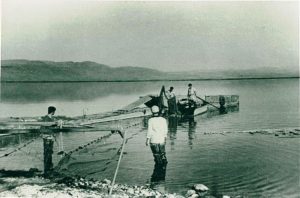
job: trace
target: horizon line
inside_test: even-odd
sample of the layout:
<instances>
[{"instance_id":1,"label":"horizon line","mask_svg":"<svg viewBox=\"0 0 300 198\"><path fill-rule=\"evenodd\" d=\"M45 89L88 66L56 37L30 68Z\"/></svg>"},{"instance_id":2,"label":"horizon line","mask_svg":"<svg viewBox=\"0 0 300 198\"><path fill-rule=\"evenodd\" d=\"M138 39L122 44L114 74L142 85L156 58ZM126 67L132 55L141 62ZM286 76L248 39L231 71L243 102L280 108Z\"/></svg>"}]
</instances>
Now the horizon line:
<instances>
[{"instance_id":1,"label":"horizon line","mask_svg":"<svg viewBox=\"0 0 300 198\"><path fill-rule=\"evenodd\" d=\"M232 80L260 80L267 79L265 80L272 79L291 79L300 78L300 76L287 76L283 77L256 77L236 78L218 78L190 79L162 79L142 80L89 80L83 81L85 80L79 81L19 81L21 80L15 81L4 80L3 82L1 79L0 83L80 83L99 82L147 82L160 81L158 82L165 81L213 81Z\"/></svg>"}]
</instances>

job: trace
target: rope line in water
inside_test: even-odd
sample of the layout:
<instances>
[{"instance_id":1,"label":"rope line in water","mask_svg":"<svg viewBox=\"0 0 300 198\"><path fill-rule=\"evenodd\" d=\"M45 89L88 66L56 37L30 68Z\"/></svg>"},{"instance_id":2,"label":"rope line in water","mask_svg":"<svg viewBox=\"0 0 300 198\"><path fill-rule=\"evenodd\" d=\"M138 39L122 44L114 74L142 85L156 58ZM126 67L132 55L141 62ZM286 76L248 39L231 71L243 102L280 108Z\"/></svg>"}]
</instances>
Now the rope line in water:
<instances>
[{"instance_id":1,"label":"rope line in water","mask_svg":"<svg viewBox=\"0 0 300 198\"><path fill-rule=\"evenodd\" d=\"M7 157L16 152L21 150L22 149L26 147L30 144L32 143L39 138L41 137L39 136L37 137L36 137L33 139L25 143L21 146L17 148L12 151L1 156L0 157L0 158Z\"/></svg>"}]
</instances>

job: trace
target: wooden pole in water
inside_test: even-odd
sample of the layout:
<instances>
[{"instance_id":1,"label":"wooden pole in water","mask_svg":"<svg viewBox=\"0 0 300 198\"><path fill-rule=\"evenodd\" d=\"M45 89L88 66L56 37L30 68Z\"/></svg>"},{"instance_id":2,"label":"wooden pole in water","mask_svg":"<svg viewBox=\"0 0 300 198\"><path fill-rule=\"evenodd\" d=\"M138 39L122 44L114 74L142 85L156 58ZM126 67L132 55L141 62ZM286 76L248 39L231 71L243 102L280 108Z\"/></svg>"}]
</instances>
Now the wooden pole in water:
<instances>
[{"instance_id":1,"label":"wooden pole in water","mask_svg":"<svg viewBox=\"0 0 300 198\"><path fill-rule=\"evenodd\" d=\"M60 152L63 151L64 153L63 139L63 134L64 133L60 132L60 144L59 142L60 146ZM63 155L60 156L63 157Z\"/></svg>"},{"instance_id":2,"label":"wooden pole in water","mask_svg":"<svg viewBox=\"0 0 300 198\"><path fill-rule=\"evenodd\" d=\"M52 157L53 151L53 145L54 141L52 136L44 136L43 138L44 156L44 177L48 177L52 171L53 167Z\"/></svg>"},{"instance_id":3,"label":"wooden pole in water","mask_svg":"<svg viewBox=\"0 0 300 198\"><path fill-rule=\"evenodd\" d=\"M163 96L165 93L165 88L166 87L162 86L159 96L158 105L158 106L161 114L162 112L162 110L164 105Z\"/></svg>"},{"instance_id":4,"label":"wooden pole in water","mask_svg":"<svg viewBox=\"0 0 300 198\"><path fill-rule=\"evenodd\" d=\"M115 183L115 181L119 168L122 157L124 150L126 142L126 131L124 131L123 141L121 150L120 155L118 161L117 168L116 168L113 180L111 186L109 193L110 196L112 193L113 188Z\"/></svg>"},{"instance_id":5,"label":"wooden pole in water","mask_svg":"<svg viewBox=\"0 0 300 198\"><path fill-rule=\"evenodd\" d=\"M210 105L220 110L220 108L209 102L197 96L196 97L204 102L205 102Z\"/></svg>"}]
</instances>

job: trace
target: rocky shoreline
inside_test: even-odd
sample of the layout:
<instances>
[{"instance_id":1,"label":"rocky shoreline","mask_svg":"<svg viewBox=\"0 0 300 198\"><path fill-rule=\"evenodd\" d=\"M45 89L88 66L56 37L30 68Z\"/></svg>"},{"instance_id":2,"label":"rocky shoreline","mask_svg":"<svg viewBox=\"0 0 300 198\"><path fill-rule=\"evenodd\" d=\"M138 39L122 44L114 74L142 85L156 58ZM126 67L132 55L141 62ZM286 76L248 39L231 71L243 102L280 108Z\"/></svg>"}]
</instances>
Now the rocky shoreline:
<instances>
[{"instance_id":1,"label":"rocky shoreline","mask_svg":"<svg viewBox=\"0 0 300 198\"><path fill-rule=\"evenodd\" d=\"M111 181L107 179L100 181L92 179L77 178L71 177L66 177L58 179L46 179L40 176L36 176L32 177L2 177L0 180L0 197L7 197L11 198L16 197L36 197L51 198L86 197L94 198L99 197L131 198L147 197L150 198L185 198L183 197L192 198L214 198L214 196L209 195L209 188L202 184L195 184L185 195L181 195L174 193L162 193L156 190L154 190L146 186L132 186L124 184L115 184L114 186L112 195L108 194L111 185ZM230 196L223 195L223 198L227 198Z\"/></svg>"},{"instance_id":2,"label":"rocky shoreline","mask_svg":"<svg viewBox=\"0 0 300 198\"><path fill-rule=\"evenodd\" d=\"M92 179L88 180L83 178L76 178L66 177L62 179L55 181L49 179L45 179L41 177L33 177L29 178L21 177L5 177L7 178L2 178L0 182L2 186L1 188L0 197L35 197L52 198L79 197L114 197L118 198L141 197L155 197L178 198L183 198L183 196L176 194L161 193L144 186L130 186L123 184L115 184L114 186L112 195L108 195L109 190L111 186L111 181L107 179L101 181L97 181Z\"/></svg>"}]
</instances>

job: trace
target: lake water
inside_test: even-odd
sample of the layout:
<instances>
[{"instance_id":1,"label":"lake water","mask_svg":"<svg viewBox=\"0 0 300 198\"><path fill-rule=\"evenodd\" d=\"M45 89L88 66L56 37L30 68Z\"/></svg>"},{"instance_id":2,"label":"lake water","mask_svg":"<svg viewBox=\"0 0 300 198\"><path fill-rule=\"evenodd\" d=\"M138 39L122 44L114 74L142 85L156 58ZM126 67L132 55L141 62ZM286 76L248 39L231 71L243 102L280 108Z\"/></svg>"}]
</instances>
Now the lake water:
<instances>
[{"instance_id":1,"label":"lake water","mask_svg":"<svg viewBox=\"0 0 300 198\"><path fill-rule=\"evenodd\" d=\"M239 111L211 117L200 116L189 122L181 122L177 120L169 120L170 125L166 149L169 162L166 169L165 179L155 183L151 182L154 164L150 148L145 146L145 137L146 129L143 120L137 119L131 121L142 123L128 130L129 138L116 182L132 184L149 184L162 191L178 192L184 194L191 184L202 183L210 187L210 194L218 197L223 194L232 195L241 195L247 197L299 197L300 163L300 138L281 138L274 135L239 133L239 131L273 129L299 129L300 125L299 100L299 79L274 79L272 80L243 80L221 81L192 81L193 85L197 90L200 96L225 94L235 94L240 96L240 104ZM89 113L96 113L118 109L134 101L140 96L151 94L158 94L162 85L168 86L174 86L176 94L185 94L188 82L182 81L159 82L61 83L1 83L0 117L19 116L37 116L46 114L47 106L52 105L57 106L57 114L70 116L77 115L82 115L83 109ZM118 156L116 154L122 140L117 134L112 137L74 153L63 171L68 174L76 174L96 179L112 178ZM17 152L9 158L0 159L1 168L9 167L13 169L34 167L41 168L42 149L42 141L38 139L21 152ZM108 132L86 132L84 133L73 133L57 134L57 139L63 138L63 147L67 152L102 136ZM35 136L23 136L2 138L0 154L7 152L17 145L27 141ZM56 154L53 161L58 162L61 158ZM55 154L61 145L55 143ZM24 157L31 163L24 163Z\"/></svg>"}]
</instances>

